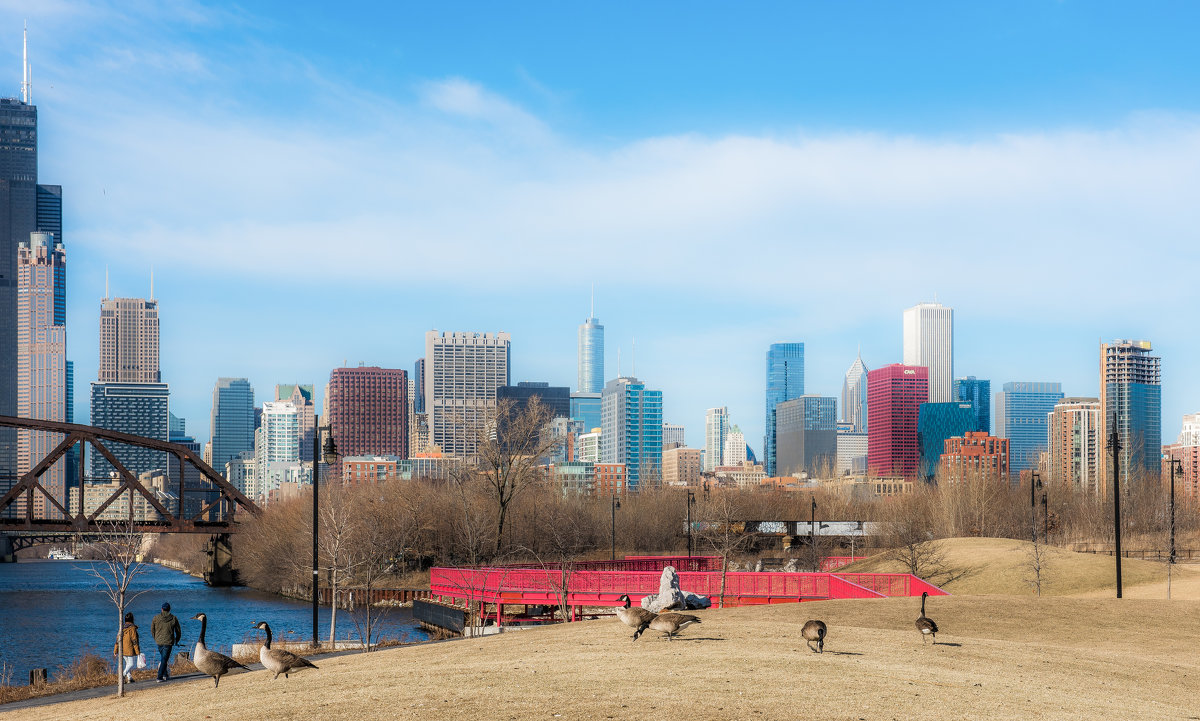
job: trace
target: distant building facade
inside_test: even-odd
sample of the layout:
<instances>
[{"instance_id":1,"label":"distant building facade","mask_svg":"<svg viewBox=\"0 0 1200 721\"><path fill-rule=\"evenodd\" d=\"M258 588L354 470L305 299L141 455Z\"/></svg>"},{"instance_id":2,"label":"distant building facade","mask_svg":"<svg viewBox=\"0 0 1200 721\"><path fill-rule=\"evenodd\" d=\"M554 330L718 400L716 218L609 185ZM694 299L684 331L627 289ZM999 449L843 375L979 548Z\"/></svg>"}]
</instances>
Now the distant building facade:
<instances>
[{"instance_id":1,"label":"distant building facade","mask_svg":"<svg viewBox=\"0 0 1200 721\"><path fill-rule=\"evenodd\" d=\"M426 376L425 405L429 418L431 444L437 446L445 455L458 457L471 456L476 452L480 436L491 421L496 407L498 388L511 384L510 373L511 341L509 333L441 332L429 330L426 334Z\"/></svg>"},{"instance_id":2,"label":"distant building facade","mask_svg":"<svg viewBox=\"0 0 1200 721\"><path fill-rule=\"evenodd\" d=\"M277 384L275 388L274 401L279 402L290 402L297 410L297 420L300 431L300 461L312 463L313 457L316 414L315 409L314 384Z\"/></svg>"},{"instance_id":3,"label":"distant building facade","mask_svg":"<svg viewBox=\"0 0 1200 721\"><path fill-rule=\"evenodd\" d=\"M918 434L919 407L928 400L928 367L891 364L868 372L868 404L870 408L870 421L868 429L868 465L870 472L882 476L915 476L919 471L920 449Z\"/></svg>"},{"instance_id":4,"label":"distant building facade","mask_svg":"<svg viewBox=\"0 0 1200 721\"><path fill-rule=\"evenodd\" d=\"M835 398L815 395L806 395L779 403L776 407L776 446L778 475L799 477L827 477L834 473L837 456L837 414Z\"/></svg>"},{"instance_id":5,"label":"distant building facade","mask_svg":"<svg viewBox=\"0 0 1200 721\"><path fill-rule=\"evenodd\" d=\"M977 418L976 428L973 430L991 434L991 400L990 381L979 379L973 376L955 379L953 389L952 400L960 402L970 402L974 406Z\"/></svg>"},{"instance_id":6,"label":"distant building facade","mask_svg":"<svg viewBox=\"0 0 1200 721\"><path fill-rule=\"evenodd\" d=\"M1122 479L1141 477L1157 480L1161 475L1161 358L1152 354L1151 342L1142 340L1117 340L1100 344L1100 437L1107 440L1114 423L1121 443L1119 462ZM1113 461L1104 444L1101 468L1111 469Z\"/></svg>"},{"instance_id":7,"label":"distant building facade","mask_svg":"<svg viewBox=\"0 0 1200 721\"><path fill-rule=\"evenodd\" d=\"M729 415L727 407L710 408L706 411L705 426L705 438L704 471L710 471L717 466L723 465L723 456L725 441L730 429Z\"/></svg>"},{"instance_id":8,"label":"distant building facade","mask_svg":"<svg viewBox=\"0 0 1200 721\"><path fill-rule=\"evenodd\" d=\"M1105 478L1100 465L1102 439L1099 434L1100 416L1100 403L1098 398L1071 397L1061 399L1047 416L1047 478L1057 485L1066 486L1091 495L1102 497L1107 496Z\"/></svg>"},{"instance_id":9,"label":"distant building facade","mask_svg":"<svg viewBox=\"0 0 1200 721\"><path fill-rule=\"evenodd\" d=\"M929 371L929 396L927 401L937 403L952 401L953 359L953 309L937 303L921 303L903 312L903 364L910 366L925 366Z\"/></svg>"},{"instance_id":10,"label":"distant building facade","mask_svg":"<svg viewBox=\"0 0 1200 721\"><path fill-rule=\"evenodd\" d=\"M923 480L932 481L936 475L942 455L945 451L947 439L964 437L966 433L974 431L977 423L977 416L971 403L963 402L924 403L919 407L917 431L921 449L921 458L919 475Z\"/></svg>"},{"instance_id":11,"label":"distant building facade","mask_svg":"<svg viewBox=\"0 0 1200 721\"><path fill-rule=\"evenodd\" d=\"M626 376L612 380L605 385L602 395L602 434L600 440L600 459L603 464L624 464L626 482L630 490L639 490L641 481L648 473L656 481L661 479L662 457L662 391L647 388L646 384L636 378Z\"/></svg>"},{"instance_id":12,"label":"distant building facade","mask_svg":"<svg viewBox=\"0 0 1200 721\"><path fill-rule=\"evenodd\" d=\"M169 442L169 387L163 383L113 383L91 383L91 424L98 427ZM157 470L164 470L170 474L166 452L121 444L105 444L119 462L135 475ZM90 449L90 474L93 479L107 479L114 468L100 453Z\"/></svg>"},{"instance_id":13,"label":"distant building facade","mask_svg":"<svg viewBox=\"0 0 1200 721\"><path fill-rule=\"evenodd\" d=\"M210 429L212 465L214 469L223 469L229 461L243 452L254 450L255 437L255 406L254 389L247 378L218 378L213 391Z\"/></svg>"},{"instance_id":14,"label":"distant building facade","mask_svg":"<svg viewBox=\"0 0 1200 721\"><path fill-rule=\"evenodd\" d=\"M676 447L663 451L663 486L694 486L699 484L701 479L701 450L683 447Z\"/></svg>"},{"instance_id":15,"label":"distant building facade","mask_svg":"<svg viewBox=\"0 0 1200 721\"><path fill-rule=\"evenodd\" d=\"M804 342L771 344L766 354L766 416L764 443L764 463L767 476L776 476L775 441L775 431L776 427L775 412L778 403L805 395L804 360Z\"/></svg>"},{"instance_id":16,"label":"distant building facade","mask_svg":"<svg viewBox=\"0 0 1200 721\"><path fill-rule=\"evenodd\" d=\"M584 393L601 393L605 384L604 377L604 328L594 316L590 317L578 328L578 368L577 391Z\"/></svg>"},{"instance_id":17,"label":"distant building facade","mask_svg":"<svg viewBox=\"0 0 1200 721\"><path fill-rule=\"evenodd\" d=\"M104 298L101 304L99 350L99 383L157 383L161 381L159 362L159 311L157 301L137 298Z\"/></svg>"},{"instance_id":18,"label":"distant building facade","mask_svg":"<svg viewBox=\"0 0 1200 721\"><path fill-rule=\"evenodd\" d=\"M377 367L358 367L354 368L337 368L331 371L328 389L329 409L328 421L332 429L333 440L340 456L375 455L393 455L403 458L408 457L408 391L407 372L403 370Z\"/></svg>"},{"instance_id":19,"label":"distant building facade","mask_svg":"<svg viewBox=\"0 0 1200 721\"><path fill-rule=\"evenodd\" d=\"M865 433L868 427L867 376L869 370L862 361L860 353L846 372L841 395L841 415L840 420L851 425L847 432L854 433Z\"/></svg>"},{"instance_id":20,"label":"distant building facade","mask_svg":"<svg viewBox=\"0 0 1200 721\"><path fill-rule=\"evenodd\" d=\"M1010 465L1014 473L1037 468L1040 454L1046 450L1047 428L1047 419L1057 403L1064 397L1060 383L1034 382L1012 382L1003 384L1001 392L995 394L994 400L996 436L1010 439Z\"/></svg>"},{"instance_id":21,"label":"distant building facade","mask_svg":"<svg viewBox=\"0 0 1200 721\"><path fill-rule=\"evenodd\" d=\"M983 479L1004 480L1009 477L1009 439L997 438L985 432L968 431L961 437L945 438L943 452L939 460L939 471L943 480L952 483L979 478Z\"/></svg>"},{"instance_id":22,"label":"distant building facade","mask_svg":"<svg viewBox=\"0 0 1200 721\"><path fill-rule=\"evenodd\" d=\"M682 447L686 445L685 436L685 428L683 425L668 423L663 423L663 439L664 449Z\"/></svg>"}]
</instances>

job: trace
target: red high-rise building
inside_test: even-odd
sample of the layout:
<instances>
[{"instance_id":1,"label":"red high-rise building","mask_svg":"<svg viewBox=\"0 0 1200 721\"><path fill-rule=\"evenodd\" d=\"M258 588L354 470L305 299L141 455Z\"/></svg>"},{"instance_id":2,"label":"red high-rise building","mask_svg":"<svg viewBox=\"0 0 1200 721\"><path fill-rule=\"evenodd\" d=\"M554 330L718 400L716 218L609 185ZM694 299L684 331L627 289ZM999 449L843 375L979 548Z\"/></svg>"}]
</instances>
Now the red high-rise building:
<instances>
[{"instance_id":1,"label":"red high-rise building","mask_svg":"<svg viewBox=\"0 0 1200 721\"><path fill-rule=\"evenodd\" d=\"M328 390L328 420L339 457L370 455L392 455L408 459L408 386L406 370L375 367L336 368L331 372Z\"/></svg>"},{"instance_id":2,"label":"red high-rise building","mask_svg":"<svg viewBox=\"0 0 1200 721\"><path fill-rule=\"evenodd\" d=\"M871 472L881 475L911 476L916 474L920 457L920 446L918 436L918 417L920 405L929 399L927 367L892 364L867 372L868 455L868 467Z\"/></svg>"}]
</instances>

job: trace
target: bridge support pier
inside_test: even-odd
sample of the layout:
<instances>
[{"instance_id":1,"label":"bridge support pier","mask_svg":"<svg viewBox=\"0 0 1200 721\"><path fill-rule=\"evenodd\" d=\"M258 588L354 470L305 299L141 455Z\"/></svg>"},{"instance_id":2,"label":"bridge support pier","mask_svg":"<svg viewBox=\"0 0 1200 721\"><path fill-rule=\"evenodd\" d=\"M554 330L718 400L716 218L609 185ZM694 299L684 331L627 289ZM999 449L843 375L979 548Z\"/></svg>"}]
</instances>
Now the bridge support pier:
<instances>
[{"instance_id":1,"label":"bridge support pier","mask_svg":"<svg viewBox=\"0 0 1200 721\"><path fill-rule=\"evenodd\" d=\"M16 561L15 553L11 538L5 534L0 534L0 563L11 563Z\"/></svg>"},{"instance_id":2,"label":"bridge support pier","mask_svg":"<svg viewBox=\"0 0 1200 721\"><path fill-rule=\"evenodd\" d=\"M204 580L208 585L216 587L227 587L235 584L235 576L232 563L233 555L231 541L231 534L212 534L206 547L206 553L208 557L208 564L204 574Z\"/></svg>"}]
</instances>

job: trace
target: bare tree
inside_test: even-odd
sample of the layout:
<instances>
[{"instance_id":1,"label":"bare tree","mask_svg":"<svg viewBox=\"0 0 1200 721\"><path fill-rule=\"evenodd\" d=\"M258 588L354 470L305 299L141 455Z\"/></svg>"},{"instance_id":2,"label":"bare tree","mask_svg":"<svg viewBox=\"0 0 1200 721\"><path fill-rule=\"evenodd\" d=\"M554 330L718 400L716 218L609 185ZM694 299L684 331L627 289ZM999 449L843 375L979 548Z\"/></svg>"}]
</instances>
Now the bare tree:
<instances>
[{"instance_id":1,"label":"bare tree","mask_svg":"<svg viewBox=\"0 0 1200 721\"><path fill-rule=\"evenodd\" d=\"M1047 568L1047 549L1043 539L1035 536L1027 550L1024 567L1026 572L1025 581L1029 586L1035 590L1037 596L1041 596Z\"/></svg>"},{"instance_id":2,"label":"bare tree","mask_svg":"<svg viewBox=\"0 0 1200 721\"><path fill-rule=\"evenodd\" d=\"M89 546L90 555L99 561L86 569L103 584L101 590L114 605L117 611L116 642L119 657L123 625L127 606L150 589L131 591L134 581L148 570L147 565L140 560L143 535L135 530L133 520L112 523L103 529ZM123 698L125 690L125 675L118 665L117 682L117 695Z\"/></svg>"},{"instance_id":3,"label":"bare tree","mask_svg":"<svg viewBox=\"0 0 1200 721\"><path fill-rule=\"evenodd\" d=\"M719 599L719 606L723 607L730 557L751 540L752 536L745 532L745 526L738 492L719 492L711 495L708 501L701 504L702 521L699 537L702 544L711 548L722 560Z\"/></svg>"},{"instance_id":4,"label":"bare tree","mask_svg":"<svg viewBox=\"0 0 1200 721\"><path fill-rule=\"evenodd\" d=\"M331 486L321 495L320 518L319 554L326 566L331 592L331 605L329 643L332 648L336 648L336 626L340 584L365 561L356 551L355 536L360 532L361 516L351 496L353 490L342 487Z\"/></svg>"}]
</instances>

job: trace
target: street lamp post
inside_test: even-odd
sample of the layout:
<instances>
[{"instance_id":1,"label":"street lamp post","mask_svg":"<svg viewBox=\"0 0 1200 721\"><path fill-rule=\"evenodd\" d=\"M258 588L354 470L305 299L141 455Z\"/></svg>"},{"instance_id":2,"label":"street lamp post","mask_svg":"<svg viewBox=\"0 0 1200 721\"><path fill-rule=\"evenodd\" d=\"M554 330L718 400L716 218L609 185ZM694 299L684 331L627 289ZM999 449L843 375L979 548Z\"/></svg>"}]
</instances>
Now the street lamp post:
<instances>
[{"instance_id":1,"label":"street lamp post","mask_svg":"<svg viewBox=\"0 0 1200 721\"><path fill-rule=\"evenodd\" d=\"M319 647L318 629L319 625L319 563L318 548L319 526L319 468L322 457L320 438L322 430L332 430L329 425L322 427L318 425L318 419L314 415L314 440L313 444L312 493L312 609L313 647ZM324 445L324 460L327 465L336 461L336 448L331 433Z\"/></svg>"},{"instance_id":2,"label":"street lamp post","mask_svg":"<svg viewBox=\"0 0 1200 721\"><path fill-rule=\"evenodd\" d=\"M1176 561L1175 518L1175 482L1177 468L1180 474L1183 474L1182 460L1178 458L1172 458L1170 461L1170 471L1171 475L1170 486L1170 525L1168 571L1167 596L1169 600L1171 596L1171 575L1172 567Z\"/></svg>"},{"instance_id":3,"label":"street lamp post","mask_svg":"<svg viewBox=\"0 0 1200 721\"><path fill-rule=\"evenodd\" d=\"M1049 533L1048 516L1048 502L1047 493L1043 491L1041 499L1041 503L1043 511L1044 527L1044 531L1043 542L1048 542Z\"/></svg>"},{"instance_id":4,"label":"street lamp post","mask_svg":"<svg viewBox=\"0 0 1200 721\"><path fill-rule=\"evenodd\" d=\"M1116 577L1116 598L1122 598L1121 537L1119 474L1120 468L1120 453L1121 445L1116 425L1116 418L1114 414L1112 421L1112 429L1107 443L1107 447L1113 460L1113 495Z\"/></svg>"},{"instance_id":5,"label":"street lamp post","mask_svg":"<svg viewBox=\"0 0 1200 721\"><path fill-rule=\"evenodd\" d=\"M695 495L693 491L689 490L687 492L687 521L688 555L689 560L693 554L693 541L691 515L691 507L695 502Z\"/></svg>"},{"instance_id":6,"label":"street lamp post","mask_svg":"<svg viewBox=\"0 0 1200 721\"><path fill-rule=\"evenodd\" d=\"M615 493L612 497L611 512L612 510L612 546L611 559L615 561L615 511L620 508L620 502Z\"/></svg>"}]
</instances>

